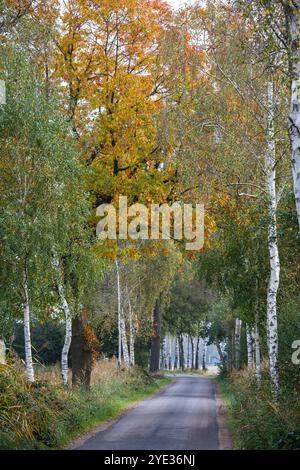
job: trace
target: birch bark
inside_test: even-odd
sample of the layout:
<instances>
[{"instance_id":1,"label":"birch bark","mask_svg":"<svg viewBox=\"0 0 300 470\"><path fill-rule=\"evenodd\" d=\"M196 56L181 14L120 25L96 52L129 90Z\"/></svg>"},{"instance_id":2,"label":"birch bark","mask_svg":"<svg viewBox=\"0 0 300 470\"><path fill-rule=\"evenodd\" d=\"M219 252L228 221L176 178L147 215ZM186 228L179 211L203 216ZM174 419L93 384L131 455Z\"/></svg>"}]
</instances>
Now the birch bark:
<instances>
[{"instance_id":1,"label":"birch bark","mask_svg":"<svg viewBox=\"0 0 300 470\"><path fill-rule=\"evenodd\" d=\"M291 82L291 99L289 121L289 133L291 144L292 155L291 157L294 192L299 229L300 231L300 0L292 0L294 1L285 2L285 10L288 22L290 39L290 60Z\"/></svg>"},{"instance_id":2,"label":"birch bark","mask_svg":"<svg viewBox=\"0 0 300 470\"><path fill-rule=\"evenodd\" d=\"M30 326L30 311L29 298L28 287L27 270L26 265L23 271L22 280L22 284L24 295L23 309L24 321L24 329L25 351L25 358L26 372L27 378L29 382L34 382L35 378L34 377L34 373L32 355L31 335Z\"/></svg>"},{"instance_id":3,"label":"birch bark","mask_svg":"<svg viewBox=\"0 0 300 470\"><path fill-rule=\"evenodd\" d=\"M65 333L64 344L62 349L61 358L61 370L63 382L64 386L68 384L68 358L72 337L72 323L70 310L68 302L66 297L65 290L62 278L62 271L58 257L55 253L53 256L52 263L54 267L57 272L57 287L60 299L62 309L63 309L65 317Z\"/></svg>"},{"instance_id":4,"label":"birch bark","mask_svg":"<svg viewBox=\"0 0 300 470\"><path fill-rule=\"evenodd\" d=\"M121 327L121 298L120 281L119 268L119 264L117 259L116 257L115 264L116 268L117 284L117 300L118 320L118 363L119 367L121 366L122 354L122 348Z\"/></svg>"},{"instance_id":5,"label":"birch bark","mask_svg":"<svg viewBox=\"0 0 300 470\"><path fill-rule=\"evenodd\" d=\"M150 372L156 372L159 370L160 348L161 323L160 312L160 300L156 298L156 300L153 312L153 328L151 344L150 363Z\"/></svg>"},{"instance_id":6,"label":"birch bark","mask_svg":"<svg viewBox=\"0 0 300 470\"><path fill-rule=\"evenodd\" d=\"M129 336L129 347L130 361L130 365L133 366L135 365L135 330L133 322L133 317L132 306L129 292L127 287L128 306L129 310Z\"/></svg>"},{"instance_id":7,"label":"birch bark","mask_svg":"<svg viewBox=\"0 0 300 470\"><path fill-rule=\"evenodd\" d=\"M276 392L279 386L278 365L278 343L277 320L277 293L279 285L280 273L280 264L277 237L277 226L276 215L277 207L276 184L276 150L275 141L274 118L274 93L273 82L268 82L268 95L267 140L267 149L265 161L267 178L267 187L269 199L269 205L268 210L269 214L268 235L269 258L270 264L270 272L267 296L267 335L268 339L269 369L273 391Z\"/></svg>"},{"instance_id":8,"label":"birch bark","mask_svg":"<svg viewBox=\"0 0 300 470\"><path fill-rule=\"evenodd\" d=\"M235 368L238 369L240 368L240 357L241 349L240 351L241 333L241 327L242 323L240 319L236 317L235 322Z\"/></svg>"},{"instance_id":9,"label":"birch bark","mask_svg":"<svg viewBox=\"0 0 300 470\"><path fill-rule=\"evenodd\" d=\"M120 320L120 332L122 349L124 362L125 368L129 368L130 366L130 361L128 348L126 332L126 328L124 314L123 310L121 307Z\"/></svg>"},{"instance_id":10,"label":"birch bark","mask_svg":"<svg viewBox=\"0 0 300 470\"><path fill-rule=\"evenodd\" d=\"M247 323L246 327L246 331L247 349L247 363L248 369L253 369L254 363L253 359L254 353L254 347L253 349L254 341L251 329Z\"/></svg>"},{"instance_id":11,"label":"birch bark","mask_svg":"<svg viewBox=\"0 0 300 470\"><path fill-rule=\"evenodd\" d=\"M215 343L217 348L221 363L222 363L223 368L225 368L226 367L224 354L223 352L219 341L215 341L217 342Z\"/></svg>"},{"instance_id":12,"label":"birch bark","mask_svg":"<svg viewBox=\"0 0 300 470\"><path fill-rule=\"evenodd\" d=\"M256 294L255 315L254 337L255 355L255 372L257 385L260 386L261 382L261 363L260 344L259 323L259 294L258 283L258 279L256 276Z\"/></svg>"}]
</instances>

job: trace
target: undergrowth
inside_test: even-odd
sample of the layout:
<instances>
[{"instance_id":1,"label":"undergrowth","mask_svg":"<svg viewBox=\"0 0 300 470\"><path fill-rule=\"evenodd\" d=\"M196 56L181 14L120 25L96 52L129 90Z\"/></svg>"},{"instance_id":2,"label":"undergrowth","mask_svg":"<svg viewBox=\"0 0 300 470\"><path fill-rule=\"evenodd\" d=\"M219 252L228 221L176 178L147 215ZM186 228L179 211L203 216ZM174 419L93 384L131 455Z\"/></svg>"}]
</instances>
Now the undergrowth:
<instances>
[{"instance_id":1,"label":"undergrowth","mask_svg":"<svg viewBox=\"0 0 300 470\"><path fill-rule=\"evenodd\" d=\"M37 381L33 384L29 384L26 379L22 367L16 364L0 365L0 449L51 449L60 448L76 437L102 422L115 416L130 404L155 392L162 386L169 383L170 379L162 378L154 378L142 369L137 368L127 371L117 369L115 362L111 361L104 363L98 364L94 371L91 390L64 388L60 383L59 367L43 368L37 373Z\"/></svg>"},{"instance_id":2,"label":"undergrowth","mask_svg":"<svg viewBox=\"0 0 300 470\"><path fill-rule=\"evenodd\" d=\"M276 400L272 394L266 364L263 371L261 386L257 387L254 372L246 369L233 373L226 377L222 374L217 378L229 411L229 424L234 443L235 449L300 449L300 401L299 386L294 386L290 383L281 383L280 391Z\"/></svg>"}]
</instances>

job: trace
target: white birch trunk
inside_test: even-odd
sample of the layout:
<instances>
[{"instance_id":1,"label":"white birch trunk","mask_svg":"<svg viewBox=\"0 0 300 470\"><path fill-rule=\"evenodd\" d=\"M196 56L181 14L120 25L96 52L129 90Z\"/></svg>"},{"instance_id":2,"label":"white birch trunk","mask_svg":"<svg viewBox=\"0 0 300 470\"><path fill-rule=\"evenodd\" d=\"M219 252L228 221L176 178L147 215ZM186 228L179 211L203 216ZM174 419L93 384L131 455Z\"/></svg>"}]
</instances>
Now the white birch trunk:
<instances>
[{"instance_id":1,"label":"white birch trunk","mask_svg":"<svg viewBox=\"0 0 300 470\"><path fill-rule=\"evenodd\" d=\"M135 334L133 322L133 318L132 307L130 297L127 289L128 300L129 314L129 347L130 361L130 365L133 366L135 365Z\"/></svg>"},{"instance_id":2,"label":"white birch trunk","mask_svg":"<svg viewBox=\"0 0 300 470\"><path fill-rule=\"evenodd\" d=\"M166 361L167 363L166 358L167 351L166 348L166 337L163 338L162 349L162 364L161 364L163 369L166 369L167 368Z\"/></svg>"},{"instance_id":3,"label":"white birch trunk","mask_svg":"<svg viewBox=\"0 0 300 470\"><path fill-rule=\"evenodd\" d=\"M255 351L255 374L258 387L261 383L261 362L260 347L260 343L259 328L257 322L254 329Z\"/></svg>"},{"instance_id":4,"label":"white birch trunk","mask_svg":"<svg viewBox=\"0 0 300 470\"><path fill-rule=\"evenodd\" d=\"M121 342L123 354L124 364L126 368L129 368L130 366L130 361L128 347L126 333L125 318L124 320L123 310L121 309L120 327L121 333Z\"/></svg>"},{"instance_id":5,"label":"white birch trunk","mask_svg":"<svg viewBox=\"0 0 300 470\"><path fill-rule=\"evenodd\" d=\"M53 256L53 265L57 272L57 286L61 304L65 317L65 333L64 344L62 349L61 358L61 370L63 382L64 386L68 384L68 371L69 373L68 364L68 358L72 337L72 322L71 315L65 292L65 290L62 278L62 273L58 257L55 253Z\"/></svg>"},{"instance_id":6,"label":"white birch trunk","mask_svg":"<svg viewBox=\"0 0 300 470\"><path fill-rule=\"evenodd\" d=\"M235 368L238 369L240 368L240 355L241 351L240 347L241 339L241 331L242 321L238 318L236 318L235 321Z\"/></svg>"},{"instance_id":7,"label":"white birch trunk","mask_svg":"<svg viewBox=\"0 0 300 470\"><path fill-rule=\"evenodd\" d=\"M187 337L187 368L191 368L190 359L190 339L188 335Z\"/></svg>"},{"instance_id":8,"label":"white birch trunk","mask_svg":"<svg viewBox=\"0 0 300 470\"><path fill-rule=\"evenodd\" d=\"M0 364L6 364L6 346L4 340L0 339Z\"/></svg>"},{"instance_id":9,"label":"white birch trunk","mask_svg":"<svg viewBox=\"0 0 300 470\"><path fill-rule=\"evenodd\" d=\"M31 333L30 328L30 309L29 300L28 287L27 272L25 267L23 272L23 276L22 280L24 295L23 309L24 321L24 329L25 351L25 358L26 372L27 378L29 382L34 382L34 373L32 357Z\"/></svg>"},{"instance_id":10,"label":"white birch trunk","mask_svg":"<svg viewBox=\"0 0 300 470\"><path fill-rule=\"evenodd\" d=\"M256 295L255 316L255 322L253 338L254 336L255 358L255 372L257 385L260 386L261 382L261 362L260 345L259 324L259 298L258 283L258 279L256 276Z\"/></svg>"},{"instance_id":11,"label":"white birch trunk","mask_svg":"<svg viewBox=\"0 0 300 470\"><path fill-rule=\"evenodd\" d=\"M116 258L115 262L117 278L117 301L118 321L118 363L119 367L121 366L122 356L122 348L121 327L121 294L120 283L119 266L117 258Z\"/></svg>"},{"instance_id":12,"label":"white birch trunk","mask_svg":"<svg viewBox=\"0 0 300 470\"><path fill-rule=\"evenodd\" d=\"M291 79L291 102L289 120L289 130L292 152L291 158L293 179L294 191L299 229L300 231L300 0L294 0L292 1L286 2L286 11L288 20L290 37L290 67L292 76Z\"/></svg>"},{"instance_id":13,"label":"white birch trunk","mask_svg":"<svg viewBox=\"0 0 300 470\"><path fill-rule=\"evenodd\" d=\"M279 385L278 368L278 343L277 320L277 293L279 285L280 269L280 264L277 240L277 230L276 213L277 209L276 188L276 151L275 142L274 119L274 97L273 82L268 82L268 108L267 131L267 148L266 159L267 187L269 199L269 207L268 242L270 266L270 272L267 295L267 328L270 378L272 383L272 388L275 393L278 389Z\"/></svg>"},{"instance_id":14,"label":"white birch trunk","mask_svg":"<svg viewBox=\"0 0 300 470\"><path fill-rule=\"evenodd\" d=\"M61 360L61 371L64 385L68 385L68 374L69 370L68 365L68 359L70 347L72 339L72 322L70 313L68 305L67 301L63 307L65 314L65 335L64 344L62 349Z\"/></svg>"},{"instance_id":15,"label":"white birch trunk","mask_svg":"<svg viewBox=\"0 0 300 470\"><path fill-rule=\"evenodd\" d=\"M246 325L246 330L247 350L247 365L248 369L253 369L254 363L253 359L254 351L254 347L253 349L254 344L254 340L251 329L250 329L249 325Z\"/></svg>"}]
</instances>

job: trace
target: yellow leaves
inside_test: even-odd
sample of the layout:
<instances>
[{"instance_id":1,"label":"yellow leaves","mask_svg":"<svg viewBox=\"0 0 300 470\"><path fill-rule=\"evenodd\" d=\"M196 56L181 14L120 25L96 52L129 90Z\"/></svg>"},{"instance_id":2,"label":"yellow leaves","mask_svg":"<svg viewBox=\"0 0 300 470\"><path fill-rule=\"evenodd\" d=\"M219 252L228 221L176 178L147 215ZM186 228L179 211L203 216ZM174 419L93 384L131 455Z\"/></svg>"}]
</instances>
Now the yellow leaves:
<instances>
[{"instance_id":1,"label":"yellow leaves","mask_svg":"<svg viewBox=\"0 0 300 470\"><path fill-rule=\"evenodd\" d=\"M240 105L240 101L236 93L232 92L230 92L227 97L227 107L229 112L235 111L239 109Z\"/></svg>"}]
</instances>

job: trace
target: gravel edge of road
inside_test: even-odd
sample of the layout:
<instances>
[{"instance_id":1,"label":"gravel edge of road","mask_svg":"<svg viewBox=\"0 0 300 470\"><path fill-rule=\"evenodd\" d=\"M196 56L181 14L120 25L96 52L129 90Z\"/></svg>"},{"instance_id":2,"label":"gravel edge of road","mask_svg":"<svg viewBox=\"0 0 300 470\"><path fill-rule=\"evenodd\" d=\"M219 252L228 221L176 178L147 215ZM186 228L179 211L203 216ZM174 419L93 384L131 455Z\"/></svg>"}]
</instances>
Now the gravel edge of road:
<instances>
[{"instance_id":1,"label":"gravel edge of road","mask_svg":"<svg viewBox=\"0 0 300 470\"><path fill-rule=\"evenodd\" d=\"M229 419L228 418L228 412L227 407L221 393L220 387L216 380L213 380L214 384L215 391L216 409L216 414L217 420L218 430L219 450L233 450L233 443L228 424Z\"/></svg>"},{"instance_id":2,"label":"gravel edge of road","mask_svg":"<svg viewBox=\"0 0 300 470\"><path fill-rule=\"evenodd\" d=\"M91 430L79 437L74 439L68 444L61 449L64 450L75 450L84 444L88 440L93 437L100 432L104 431L112 425L116 423L125 416L142 402L145 401L150 400L154 397L162 393L167 389L172 386L175 382L173 379L172 382L162 387L155 393L147 397L132 403L129 405L122 411L116 417L104 422L97 426L91 429Z\"/></svg>"}]
</instances>

